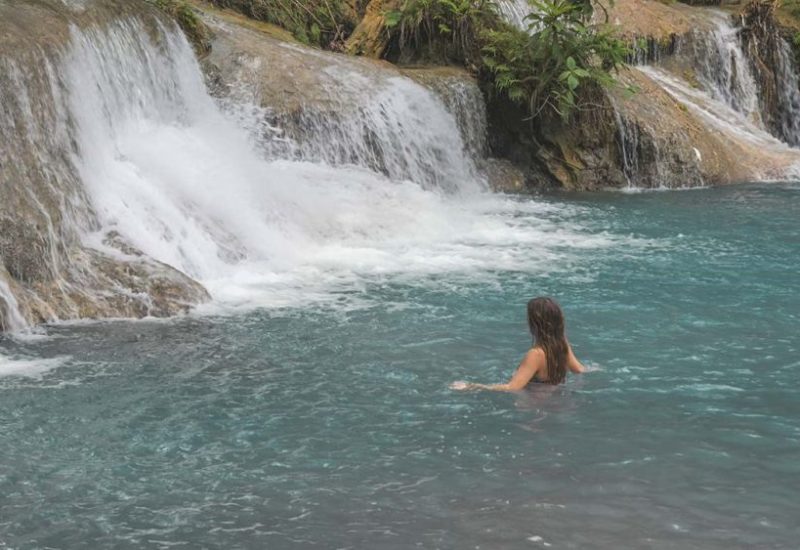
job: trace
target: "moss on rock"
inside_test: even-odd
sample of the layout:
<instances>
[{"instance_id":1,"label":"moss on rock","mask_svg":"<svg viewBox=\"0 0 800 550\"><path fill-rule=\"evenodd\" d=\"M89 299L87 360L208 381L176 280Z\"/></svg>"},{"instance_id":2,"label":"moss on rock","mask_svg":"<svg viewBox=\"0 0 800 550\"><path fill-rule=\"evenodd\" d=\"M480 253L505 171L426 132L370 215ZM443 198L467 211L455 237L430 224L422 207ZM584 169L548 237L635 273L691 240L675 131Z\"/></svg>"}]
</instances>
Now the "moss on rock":
<instances>
[{"instance_id":1,"label":"moss on rock","mask_svg":"<svg viewBox=\"0 0 800 550\"><path fill-rule=\"evenodd\" d=\"M194 8L187 2L183 0L146 0L173 18L183 31L194 48L198 55L202 56L208 53L210 46L210 32L197 14Z\"/></svg>"}]
</instances>

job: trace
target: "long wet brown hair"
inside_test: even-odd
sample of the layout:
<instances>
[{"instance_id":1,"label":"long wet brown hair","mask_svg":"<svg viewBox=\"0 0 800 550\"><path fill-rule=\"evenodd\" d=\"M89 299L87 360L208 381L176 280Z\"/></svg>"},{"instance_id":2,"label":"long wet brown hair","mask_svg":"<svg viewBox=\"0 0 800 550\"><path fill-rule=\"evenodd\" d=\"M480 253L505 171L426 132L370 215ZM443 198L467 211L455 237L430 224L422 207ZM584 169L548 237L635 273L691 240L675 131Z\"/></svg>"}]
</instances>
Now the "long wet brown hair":
<instances>
[{"instance_id":1,"label":"long wet brown hair","mask_svg":"<svg viewBox=\"0 0 800 550\"><path fill-rule=\"evenodd\" d=\"M562 310L556 301L548 297L539 297L529 301L527 307L528 322L530 331L534 339L534 345L541 348L545 352L547 372L547 383L554 384L560 384L565 380L566 376L569 349L565 334L565 324Z\"/></svg>"}]
</instances>

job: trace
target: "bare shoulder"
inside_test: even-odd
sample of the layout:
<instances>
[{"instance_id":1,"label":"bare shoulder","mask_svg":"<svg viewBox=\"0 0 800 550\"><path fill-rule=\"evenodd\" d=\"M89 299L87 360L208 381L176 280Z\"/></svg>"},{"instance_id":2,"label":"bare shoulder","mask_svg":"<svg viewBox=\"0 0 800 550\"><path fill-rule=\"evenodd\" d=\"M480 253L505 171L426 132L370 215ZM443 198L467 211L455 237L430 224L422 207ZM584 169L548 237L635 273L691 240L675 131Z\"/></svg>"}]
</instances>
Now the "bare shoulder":
<instances>
[{"instance_id":1,"label":"bare shoulder","mask_svg":"<svg viewBox=\"0 0 800 550\"><path fill-rule=\"evenodd\" d=\"M533 347L525 354L524 362L538 365L546 360L546 358L544 350L538 347Z\"/></svg>"}]
</instances>

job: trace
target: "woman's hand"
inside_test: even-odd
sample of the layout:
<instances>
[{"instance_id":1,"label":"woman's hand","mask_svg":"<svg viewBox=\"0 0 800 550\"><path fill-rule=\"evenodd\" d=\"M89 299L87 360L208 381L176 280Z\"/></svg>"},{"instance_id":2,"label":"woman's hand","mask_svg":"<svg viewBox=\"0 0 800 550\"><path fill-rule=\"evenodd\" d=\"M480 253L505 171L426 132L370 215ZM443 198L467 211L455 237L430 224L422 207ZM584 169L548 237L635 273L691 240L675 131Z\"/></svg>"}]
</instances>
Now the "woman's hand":
<instances>
[{"instance_id":1,"label":"woman's hand","mask_svg":"<svg viewBox=\"0 0 800 550\"><path fill-rule=\"evenodd\" d=\"M468 390L473 389L473 384L463 381L456 381L451 383L449 387L453 390L460 391L464 391Z\"/></svg>"}]
</instances>

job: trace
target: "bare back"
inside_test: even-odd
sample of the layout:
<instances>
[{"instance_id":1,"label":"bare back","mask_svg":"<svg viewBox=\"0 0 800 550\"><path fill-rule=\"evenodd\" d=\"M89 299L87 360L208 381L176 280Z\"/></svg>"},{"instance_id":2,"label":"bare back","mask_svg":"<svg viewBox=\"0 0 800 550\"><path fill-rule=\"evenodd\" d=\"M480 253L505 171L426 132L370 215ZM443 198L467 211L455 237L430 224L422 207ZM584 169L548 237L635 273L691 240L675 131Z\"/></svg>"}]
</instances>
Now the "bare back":
<instances>
[{"instance_id":1,"label":"bare back","mask_svg":"<svg viewBox=\"0 0 800 550\"><path fill-rule=\"evenodd\" d=\"M530 363L529 369L533 371L533 374L527 384L538 383L549 383L549 375L546 360L546 354L542 348L538 347L532 347L521 363L520 368L526 363ZM573 353L571 346L568 343L567 364L567 369L571 372L577 374L585 372L585 368Z\"/></svg>"}]
</instances>

